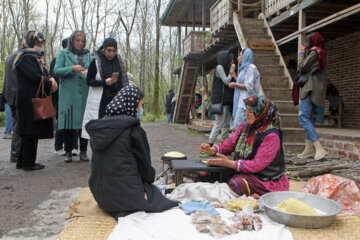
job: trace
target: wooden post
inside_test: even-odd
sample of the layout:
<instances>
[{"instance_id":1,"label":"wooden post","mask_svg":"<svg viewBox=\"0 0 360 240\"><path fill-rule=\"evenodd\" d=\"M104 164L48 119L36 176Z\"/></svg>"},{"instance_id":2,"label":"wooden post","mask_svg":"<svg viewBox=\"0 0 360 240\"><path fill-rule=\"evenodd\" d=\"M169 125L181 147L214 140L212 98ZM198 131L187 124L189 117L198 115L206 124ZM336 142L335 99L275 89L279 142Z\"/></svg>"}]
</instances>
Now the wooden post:
<instances>
[{"instance_id":1,"label":"wooden post","mask_svg":"<svg viewBox=\"0 0 360 240\"><path fill-rule=\"evenodd\" d=\"M261 0L261 11L265 16L265 0Z\"/></svg>"},{"instance_id":2,"label":"wooden post","mask_svg":"<svg viewBox=\"0 0 360 240\"><path fill-rule=\"evenodd\" d=\"M188 15L186 15L185 26L185 38L188 34Z\"/></svg>"},{"instance_id":3,"label":"wooden post","mask_svg":"<svg viewBox=\"0 0 360 240\"><path fill-rule=\"evenodd\" d=\"M305 26L306 28L306 14L304 10L302 8L299 12L298 25L298 30L301 31ZM298 53L299 53L301 45L305 44L305 32L300 32L298 36Z\"/></svg>"},{"instance_id":4,"label":"wooden post","mask_svg":"<svg viewBox=\"0 0 360 240\"><path fill-rule=\"evenodd\" d=\"M243 0L238 0L238 9L239 15L242 19L243 17L243 7L242 3L243 5ZM231 2L230 3L231 5Z\"/></svg>"},{"instance_id":5,"label":"wooden post","mask_svg":"<svg viewBox=\"0 0 360 240\"><path fill-rule=\"evenodd\" d=\"M179 56L183 55L181 53L181 28L179 24L178 27L178 56Z\"/></svg>"},{"instance_id":6,"label":"wooden post","mask_svg":"<svg viewBox=\"0 0 360 240\"><path fill-rule=\"evenodd\" d=\"M206 24L205 20L206 22L206 17L205 4L205 0L202 0L202 30L205 31L206 29Z\"/></svg>"},{"instance_id":7,"label":"wooden post","mask_svg":"<svg viewBox=\"0 0 360 240\"><path fill-rule=\"evenodd\" d=\"M195 1L193 4L193 31L195 31Z\"/></svg>"},{"instance_id":8,"label":"wooden post","mask_svg":"<svg viewBox=\"0 0 360 240\"><path fill-rule=\"evenodd\" d=\"M206 81L205 68L203 64L202 67L202 82L203 80L202 89L202 112L201 119L204 120L205 118L205 103L204 96L206 91L205 90Z\"/></svg>"}]
</instances>

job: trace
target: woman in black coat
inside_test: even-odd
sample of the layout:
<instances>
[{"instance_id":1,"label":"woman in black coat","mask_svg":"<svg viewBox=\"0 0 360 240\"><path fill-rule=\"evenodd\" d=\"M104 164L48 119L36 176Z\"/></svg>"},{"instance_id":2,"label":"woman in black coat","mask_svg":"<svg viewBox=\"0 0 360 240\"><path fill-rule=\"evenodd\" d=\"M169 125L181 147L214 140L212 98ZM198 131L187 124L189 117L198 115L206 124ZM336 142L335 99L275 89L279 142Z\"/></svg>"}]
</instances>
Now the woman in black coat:
<instances>
[{"instance_id":1,"label":"woman in black coat","mask_svg":"<svg viewBox=\"0 0 360 240\"><path fill-rule=\"evenodd\" d=\"M142 107L144 100L144 93L135 86L127 86L121 90L109 104L106 109L107 116L101 119L92 120L86 125L86 129L90 136L90 141L93 153L92 160L92 172L89 181L90 189L100 208L106 211L117 220L118 217L122 217L137 211L158 212L164 211L178 205L177 203L169 200L163 196L161 192L152 184L155 178L155 169L151 166L150 149L145 130L140 125L140 118L143 112Z\"/></svg>"},{"instance_id":2,"label":"woman in black coat","mask_svg":"<svg viewBox=\"0 0 360 240\"><path fill-rule=\"evenodd\" d=\"M52 118L35 121L33 112L32 99L36 97L37 91L42 78L44 79L44 89L47 95L49 95L51 91L57 91L57 84L54 78L50 77L42 58L43 46L45 40L42 34L37 31L29 31L26 36L23 47L15 58L14 63L15 70L16 68L18 88L18 133L22 138L21 149L19 159L17 163L17 168L22 168L26 170L34 170L43 169L44 165L34 163L36 160L37 147L39 139L49 138L53 138L53 131Z\"/></svg>"},{"instance_id":3,"label":"woman in black coat","mask_svg":"<svg viewBox=\"0 0 360 240\"><path fill-rule=\"evenodd\" d=\"M102 45L96 52L92 53L92 60L87 73L87 83L90 87L87 99L83 120L83 128L90 120L94 119L103 118L105 115L105 108L121 89L129 84L126 69L121 57L117 52L118 51L116 39L108 38L104 40ZM82 131L82 138L89 139L89 135L86 131Z\"/></svg>"}]
</instances>

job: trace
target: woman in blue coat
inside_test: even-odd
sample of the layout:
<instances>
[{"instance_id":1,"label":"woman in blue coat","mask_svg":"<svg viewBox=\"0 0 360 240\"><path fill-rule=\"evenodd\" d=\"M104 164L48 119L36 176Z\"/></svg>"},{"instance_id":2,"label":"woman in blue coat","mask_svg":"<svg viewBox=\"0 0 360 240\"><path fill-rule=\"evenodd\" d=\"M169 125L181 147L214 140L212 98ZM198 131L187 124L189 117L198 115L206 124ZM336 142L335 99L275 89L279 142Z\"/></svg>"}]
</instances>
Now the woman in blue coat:
<instances>
[{"instance_id":1,"label":"woman in blue coat","mask_svg":"<svg viewBox=\"0 0 360 240\"><path fill-rule=\"evenodd\" d=\"M83 31L74 31L69 39L69 44L67 49L60 50L57 57L53 73L60 78L59 95L58 118L58 129L64 129L64 139L66 155L65 162L69 163L72 162L73 136L77 131L81 131L84 112L89 88L86 81L86 74L91 61L91 56L89 50L85 48L86 37ZM85 161L89 161L86 153L87 149L87 139L80 138L80 160Z\"/></svg>"}]
</instances>

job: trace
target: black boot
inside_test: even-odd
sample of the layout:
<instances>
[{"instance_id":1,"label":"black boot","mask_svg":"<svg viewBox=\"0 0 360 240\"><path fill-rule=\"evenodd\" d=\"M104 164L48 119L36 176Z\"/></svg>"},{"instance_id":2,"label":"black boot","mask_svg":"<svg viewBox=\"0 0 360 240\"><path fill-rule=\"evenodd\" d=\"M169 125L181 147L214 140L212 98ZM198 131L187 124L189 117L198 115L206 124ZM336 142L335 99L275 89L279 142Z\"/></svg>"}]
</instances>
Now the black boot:
<instances>
[{"instance_id":1,"label":"black boot","mask_svg":"<svg viewBox=\"0 0 360 240\"><path fill-rule=\"evenodd\" d=\"M45 166L41 164L36 163L32 166L28 166L30 167L24 166L21 168L24 170L37 170L44 169Z\"/></svg>"},{"instance_id":2,"label":"black boot","mask_svg":"<svg viewBox=\"0 0 360 240\"><path fill-rule=\"evenodd\" d=\"M66 153L65 157L66 155L64 162L67 163L71 163L72 161L72 153L70 152L66 152Z\"/></svg>"},{"instance_id":3,"label":"black boot","mask_svg":"<svg viewBox=\"0 0 360 240\"><path fill-rule=\"evenodd\" d=\"M89 162L89 159L86 152L85 151L81 151L80 154L80 161Z\"/></svg>"}]
</instances>

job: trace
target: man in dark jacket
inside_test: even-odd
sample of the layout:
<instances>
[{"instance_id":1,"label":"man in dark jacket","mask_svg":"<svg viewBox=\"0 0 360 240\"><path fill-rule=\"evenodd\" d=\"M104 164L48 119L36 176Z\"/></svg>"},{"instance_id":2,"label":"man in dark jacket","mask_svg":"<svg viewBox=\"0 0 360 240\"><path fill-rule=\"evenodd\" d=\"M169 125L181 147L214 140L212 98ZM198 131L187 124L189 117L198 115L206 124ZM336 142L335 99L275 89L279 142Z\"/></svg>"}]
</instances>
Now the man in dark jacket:
<instances>
[{"instance_id":1,"label":"man in dark jacket","mask_svg":"<svg viewBox=\"0 0 360 240\"><path fill-rule=\"evenodd\" d=\"M17 162L20 154L21 142L21 137L17 134L18 121L18 117L16 109L17 109L17 99L18 87L17 80L16 71L13 71L13 63L15 58L19 51L15 51L7 57L5 64L5 78L3 88L3 94L5 99L11 110L13 125L13 133L12 137L11 146L10 162Z\"/></svg>"},{"instance_id":2,"label":"man in dark jacket","mask_svg":"<svg viewBox=\"0 0 360 240\"><path fill-rule=\"evenodd\" d=\"M171 104L173 96L175 95L172 89L171 89L166 96L166 104L165 102L166 110L167 115L168 113L168 118L167 123L171 123L172 121L171 108Z\"/></svg>"}]
</instances>

